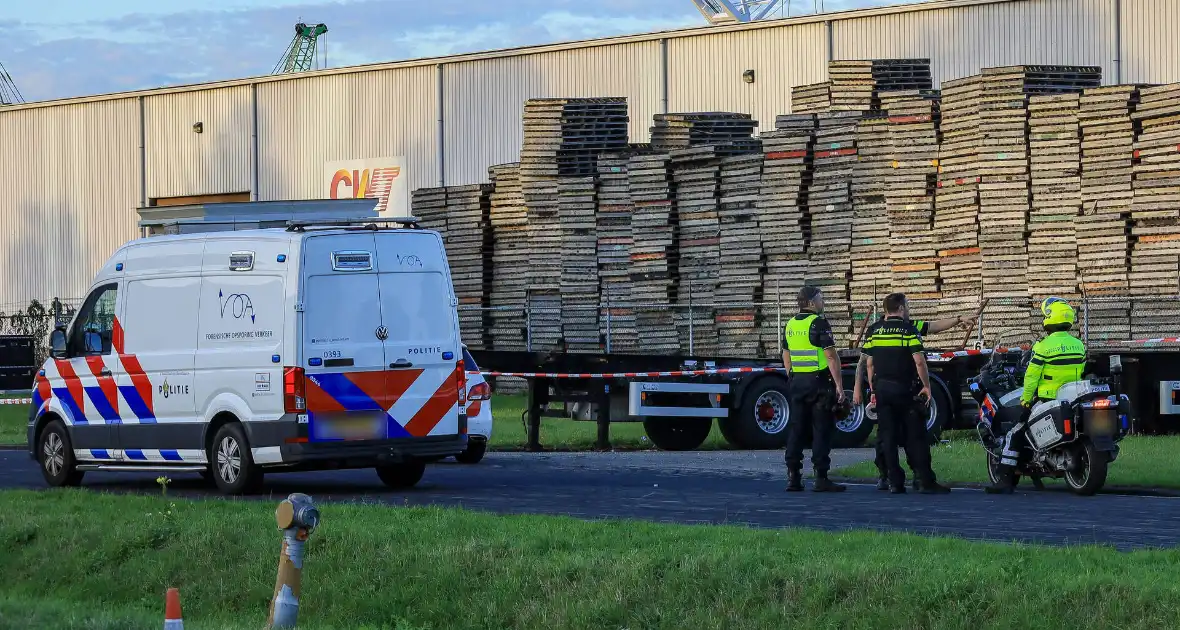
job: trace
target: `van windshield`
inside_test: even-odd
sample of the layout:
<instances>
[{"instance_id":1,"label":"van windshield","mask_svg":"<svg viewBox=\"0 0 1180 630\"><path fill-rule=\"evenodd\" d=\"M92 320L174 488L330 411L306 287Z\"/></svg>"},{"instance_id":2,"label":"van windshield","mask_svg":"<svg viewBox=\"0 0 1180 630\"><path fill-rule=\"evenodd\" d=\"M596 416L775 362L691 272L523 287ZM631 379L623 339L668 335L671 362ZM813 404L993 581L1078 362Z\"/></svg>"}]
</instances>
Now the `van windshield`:
<instances>
[{"instance_id":1,"label":"van windshield","mask_svg":"<svg viewBox=\"0 0 1180 630\"><path fill-rule=\"evenodd\" d=\"M454 334L454 311L450 303L450 289L443 274L436 271L380 273L383 322L389 331L389 342L416 342L450 340Z\"/></svg>"}]
</instances>

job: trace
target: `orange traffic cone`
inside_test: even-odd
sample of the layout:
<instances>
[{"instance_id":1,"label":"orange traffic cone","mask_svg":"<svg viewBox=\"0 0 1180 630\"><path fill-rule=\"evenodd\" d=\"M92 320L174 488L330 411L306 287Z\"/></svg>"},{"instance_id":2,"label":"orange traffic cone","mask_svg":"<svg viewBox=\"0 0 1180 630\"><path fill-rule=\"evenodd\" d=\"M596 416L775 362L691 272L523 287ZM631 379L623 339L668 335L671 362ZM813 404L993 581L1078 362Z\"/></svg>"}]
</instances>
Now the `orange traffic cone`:
<instances>
[{"instance_id":1,"label":"orange traffic cone","mask_svg":"<svg viewBox=\"0 0 1180 630\"><path fill-rule=\"evenodd\" d=\"M164 630L183 630L183 622L181 610L179 591L177 588L171 588L167 590L166 599L166 605L164 626Z\"/></svg>"}]
</instances>

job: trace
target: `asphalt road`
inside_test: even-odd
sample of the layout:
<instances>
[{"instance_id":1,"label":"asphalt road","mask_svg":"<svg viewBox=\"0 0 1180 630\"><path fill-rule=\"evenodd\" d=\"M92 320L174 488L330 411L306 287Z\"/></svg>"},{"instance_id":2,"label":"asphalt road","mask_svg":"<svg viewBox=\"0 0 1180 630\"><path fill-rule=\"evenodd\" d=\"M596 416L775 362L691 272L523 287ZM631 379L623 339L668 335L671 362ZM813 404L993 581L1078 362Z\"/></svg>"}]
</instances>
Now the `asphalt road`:
<instances>
[{"instance_id":1,"label":"asphalt road","mask_svg":"<svg viewBox=\"0 0 1180 630\"><path fill-rule=\"evenodd\" d=\"M976 490L957 490L945 496L888 495L868 486L852 486L846 494L784 493L780 456L774 453L656 453L556 454L492 453L476 466L441 463L430 467L420 485L411 491L388 491L371 470L268 475L266 485L268 499L298 491L310 494L319 502L354 501L454 506L497 513L566 515L585 519L632 518L671 523L736 524L767 528L804 527L835 531L861 529L959 536L970 539L1062 545L1105 544L1122 549L1171 547L1180 542L1180 499L1105 495L1087 498L1054 491L1036 492L1027 487L1015 496L993 497ZM0 452L0 488L45 488L36 464L23 452ZM154 474L88 474L83 485L91 489L118 492L158 492ZM193 475L175 475L169 491L184 496L218 496ZM845 451L841 458L855 459L865 454Z\"/></svg>"}]
</instances>

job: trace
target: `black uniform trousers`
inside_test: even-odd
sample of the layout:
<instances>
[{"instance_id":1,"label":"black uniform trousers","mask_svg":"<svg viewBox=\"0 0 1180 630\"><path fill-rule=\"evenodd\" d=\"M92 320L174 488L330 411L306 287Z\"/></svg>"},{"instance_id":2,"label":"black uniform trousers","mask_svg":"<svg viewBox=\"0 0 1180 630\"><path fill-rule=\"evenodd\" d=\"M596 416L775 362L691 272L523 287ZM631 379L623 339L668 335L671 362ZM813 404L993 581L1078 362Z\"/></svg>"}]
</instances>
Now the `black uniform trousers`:
<instances>
[{"instance_id":1,"label":"black uniform trousers","mask_svg":"<svg viewBox=\"0 0 1180 630\"><path fill-rule=\"evenodd\" d=\"M791 375L789 389L789 409L790 413L785 458L788 471L801 473L803 460L803 436L807 426L812 427L812 463L817 477L826 476L831 464L830 455L832 434L835 429L835 421L833 417L833 406L837 397L835 386L827 370L815 373L796 373Z\"/></svg>"},{"instance_id":2,"label":"black uniform trousers","mask_svg":"<svg viewBox=\"0 0 1180 630\"><path fill-rule=\"evenodd\" d=\"M881 446L890 484L895 487L904 487L907 478L900 464L898 450L899 444L904 446L908 463L921 483L930 484L936 481L932 470L929 442L926 438L925 416L915 413L914 391L911 383L900 383L879 379L873 390L876 396L876 406Z\"/></svg>"}]
</instances>

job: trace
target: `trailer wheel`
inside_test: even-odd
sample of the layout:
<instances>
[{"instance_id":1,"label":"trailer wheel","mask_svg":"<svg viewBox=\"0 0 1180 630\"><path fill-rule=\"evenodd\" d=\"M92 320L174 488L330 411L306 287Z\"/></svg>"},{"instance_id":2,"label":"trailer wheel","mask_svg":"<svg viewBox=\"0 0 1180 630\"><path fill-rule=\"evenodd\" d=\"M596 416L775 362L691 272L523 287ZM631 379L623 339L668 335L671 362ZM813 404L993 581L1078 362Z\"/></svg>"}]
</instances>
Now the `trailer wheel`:
<instances>
[{"instance_id":1,"label":"trailer wheel","mask_svg":"<svg viewBox=\"0 0 1180 630\"><path fill-rule=\"evenodd\" d=\"M856 448L864 445L875 425L875 414L869 414L868 405L852 406L850 413L843 418L836 421L836 430L832 435L832 447L837 448ZM853 396L853 390L847 388L844 393L847 400L851 401Z\"/></svg>"},{"instance_id":2,"label":"trailer wheel","mask_svg":"<svg viewBox=\"0 0 1180 630\"><path fill-rule=\"evenodd\" d=\"M650 440L661 450L670 451L686 451L696 449L705 441L712 429L712 418L691 418L661 417L659 418L648 418L643 421L645 431Z\"/></svg>"},{"instance_id":3,"label":"trailer wheel","mask_svg":"<svg viewBox=\"0 0 1180 630\"><path fill-rule=\"evenodd\" d=\"M778 379L765 379L754 383L745 391L738 407L728 417L719 419L718 423L727 441L736 448L751 450L776 449L785 447L790 416L786 383Z\"/></svg>"}]
</instances>

